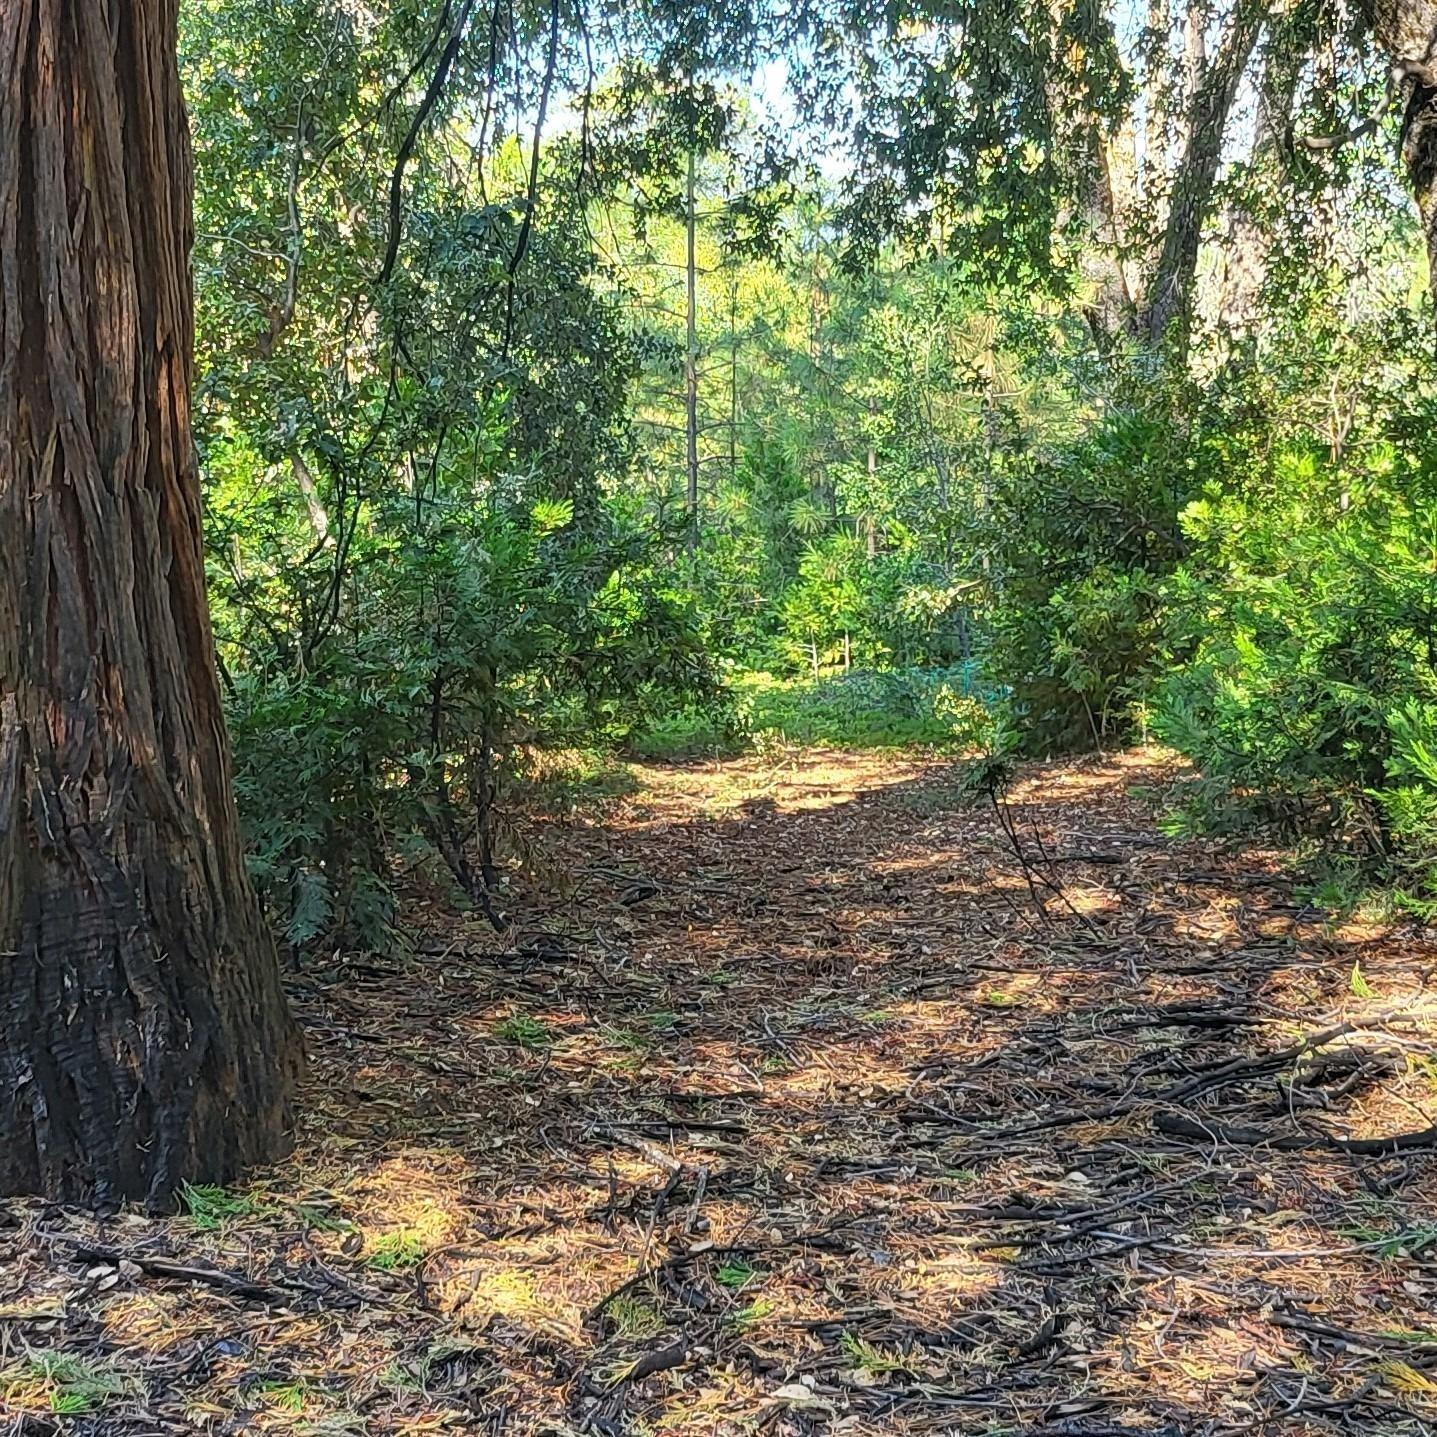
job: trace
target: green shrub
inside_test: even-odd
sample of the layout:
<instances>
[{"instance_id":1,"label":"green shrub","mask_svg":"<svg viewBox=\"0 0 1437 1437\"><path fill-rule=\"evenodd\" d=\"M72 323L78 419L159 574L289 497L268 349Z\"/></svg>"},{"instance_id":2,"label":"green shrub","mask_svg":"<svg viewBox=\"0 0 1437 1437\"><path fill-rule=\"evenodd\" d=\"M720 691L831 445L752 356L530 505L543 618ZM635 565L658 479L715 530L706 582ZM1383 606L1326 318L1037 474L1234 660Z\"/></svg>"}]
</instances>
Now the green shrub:
<instances>
[{"instance_id":1,"label":"green shrub","mask_svg":"<svg viewBox=\"0 0 1437 1437\"><path fill-rule=\"evenodd\" d=\"M1291 444L1279 453L1266 483L1221 489L1213 485L1182 517L1195 557L1175 576L1169 590L1173 643L1189 657L1162 686L1151 720L1156 734L1194 759L1203 773L1193 795L1212 825L1269 824L1285 832L1319 832L1356 850L1421 869L1437 858L1437 515L1432 506L1437 495L1420 458L1384 444L1368 448L1359 460L1335 464L1317 447Z\"/></svg>"},{"instance_id":2,"label":"green shrub","mask_svg":"<svg viewBox=\"0 0 1437 1437\"><path fill-rule=\"evenodd\" d=\"M791 743L855 748L920 746L957 750L982 746L992 721L997 694L981 682L976 664L968 663L944 669L910 669L854 673L809 681L779 681L756 675L741 690L749 728L753 734L772 734Z\"/></svg>"},{"instance_id":3,"label":"green shrub","mask_svg":"<svg viewBox=\"0 0 1437 1437\"><path fill-rule=\"evenodd\" d=\"M668 762L681 762L708 756L731 754L741 751L750 737L745 720L730 694L721 692L704 702L695 701L650 717L626 736L624 749L637 759Z\"/></svg>"},{"instance_id":4,"label":"green shrub","mask_svg":"<svg viewBox=\"0 0 1437 1437\"><path fill-rule=\"evenodd\" d=\"M813 680L777 678L764 672L735 676L728 696L706 704L689 704L655 718L629 736L628 751L641 758L677 761L708 755L730 754L769 743L861 749L919 747L961 752L990 746L1003 704L1003 694L982 679L977 663L970 662L946 668L861 671Z\"/></svg>"},{"instance_id":5,"label":"green shrub","mask_svg":"<svg viewBox=\"0 0 1437 1437\"><path fill-rule=\"evenodd\" d=\"M1144 395L1141 403L1112 409L1083 440L1040 459L1003 472L981 526L996 551L990 651L994 675L1008 686L1029 747L1038 751L1099 746L1127 740L1134 730L1134 713L1157 670L1163 641L1161 584L1186 551L1178 516L1190 492L1195 462L1190 434L1160 392Z\"/></svg>"}]
</instances>

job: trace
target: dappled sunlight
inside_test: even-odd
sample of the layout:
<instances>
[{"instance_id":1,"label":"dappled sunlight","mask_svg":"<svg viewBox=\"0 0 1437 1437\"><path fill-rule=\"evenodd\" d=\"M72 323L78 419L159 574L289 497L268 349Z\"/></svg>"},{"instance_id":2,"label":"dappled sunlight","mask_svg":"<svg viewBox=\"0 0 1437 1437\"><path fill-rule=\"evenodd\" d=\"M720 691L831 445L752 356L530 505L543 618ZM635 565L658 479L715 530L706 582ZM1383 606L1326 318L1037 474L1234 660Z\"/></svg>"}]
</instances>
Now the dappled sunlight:
<instances>
[{"instance_id":1,"label":"dappled sunlight","mask_svg":"<svg viewBox=\"0 0 1437 1437\"><path fill-rule=\"evenodd\" d=\"M466 1230L471 1217L461 1195L472 1180L472 1168L459 1155L412 1153L382 1160L348 1188L343 1205L351 1226L362 1236L361 1256L374 1266L394 1271L410 1268ZM348 1233L336 1231L316 1237L316 1244L341 1252L351 1243Z\"/></svg>"},{"instance_id":2,"label":"dappled sunlight","mask_svg":"<svg viewBox=\"0 0 1437 1437\"><path fill-rule=\"evenodd\" d=\"M537 861L565 885L535 898L506 935L439 919L408 960L302 980L314 1065L296 1157L243 1190L196 1195L189 1214L81 1233L115 1260L69 1264L38 1210L22 1216L30 1289L56 1310L29 1339L94 1349L126 1380L149 1362L182 1372L183 1420L217 1431L408 1434L505 1428L516 1433L887 1434L900 1418L929 1430L1184 1430L1217 1420L1235 1431L1315 1395L1403 1432L1420 1430L1437 1353L1437 1207L1429 1149L1344 1153L1341 1143L1422 1131L1437 1113L1429 947L1423 939L1335 928L1302 911L1276 868L1150 838L1150 810L1127 790L1161 781L1167 761L1136 754L1030 769L1013 792L1017 851L988 808L959 805L952 770L868 758L650 768L609 826L545 823ZM47 1404L55 1382L8 1349L10 1403Z\"/></svg>"},{"instance_id":3,"label":"dappled sunlight","mask_svg":"<svg viewBox=\"0 0 1437 1437\"><path fill-rule=\"evenodd\" d=\"M461 1271L437 1289L441 1309L483 1329L496 1317L521 1331L542 1334L554 1340L572 1344L582 1340L583 1303L575 1296L581 1285L581 1272L563 1262L567 1254L551 1250L554 1244L499 1244L484 1267Z\"/></svg>"}]
</instances>

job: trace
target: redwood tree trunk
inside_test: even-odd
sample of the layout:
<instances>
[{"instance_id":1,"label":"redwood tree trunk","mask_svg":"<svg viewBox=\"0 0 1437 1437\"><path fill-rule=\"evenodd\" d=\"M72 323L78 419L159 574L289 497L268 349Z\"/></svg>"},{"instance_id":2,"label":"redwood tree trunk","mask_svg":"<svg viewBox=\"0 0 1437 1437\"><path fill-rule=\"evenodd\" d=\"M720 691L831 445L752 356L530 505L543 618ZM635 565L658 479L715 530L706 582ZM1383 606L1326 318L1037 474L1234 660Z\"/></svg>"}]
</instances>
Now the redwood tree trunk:
<instances>
[{"instance_id":1,"label":"redwood tree trunk","mask_svg":"<svg viewBox=\"0 0 1437 1437\"><path fill-rule=\"evenodd\" d=\"M220 1181L282 1150L301 1047L279 984L278 960L245 876L204 584L197 474L190 425L192 341L190 160L176 61L176 0L6 0L0 7L0 1188L105 1204L129 1197L163 1207L183 1181Z\"/></svg>"}]
</instances>

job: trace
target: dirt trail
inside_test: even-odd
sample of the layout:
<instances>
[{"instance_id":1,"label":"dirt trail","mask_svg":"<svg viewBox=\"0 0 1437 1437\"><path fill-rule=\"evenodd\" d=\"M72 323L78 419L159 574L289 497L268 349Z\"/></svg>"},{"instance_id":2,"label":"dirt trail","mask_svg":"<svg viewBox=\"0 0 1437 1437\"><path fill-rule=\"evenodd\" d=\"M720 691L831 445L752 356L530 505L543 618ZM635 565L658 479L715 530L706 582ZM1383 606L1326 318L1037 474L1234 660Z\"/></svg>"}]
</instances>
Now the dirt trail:
<instances>
[{"instance_id":1,"label":"dirt trail","mask_svg":"<svg viewBox=\"0 0 1437 1437\"><path fill-rule=\"evenodd\" d=\"M1134 755L1026 772L1006 810L1028 868L991 811L959 805L957 769L860 756L639 771L643 786L603 822L540 825L530 834L547 893L503 939L436 911L408 960L339 959L293 980L315 1062L295 1159L243 1192L198 1194L192 1217L100 1223L35 1203L0 1205L0 1408L22 1433L568 1434L1001 1432L1018 1434L1429 1433L1437 1414L1437 1140L1392 1151L1381 1140L1426 1131L1437 1117L1432 942L1409 934L1324 926L1267 857L1162 839L1146 796L1167 777L1158 758Z\"/></svg>"}]
</instances>

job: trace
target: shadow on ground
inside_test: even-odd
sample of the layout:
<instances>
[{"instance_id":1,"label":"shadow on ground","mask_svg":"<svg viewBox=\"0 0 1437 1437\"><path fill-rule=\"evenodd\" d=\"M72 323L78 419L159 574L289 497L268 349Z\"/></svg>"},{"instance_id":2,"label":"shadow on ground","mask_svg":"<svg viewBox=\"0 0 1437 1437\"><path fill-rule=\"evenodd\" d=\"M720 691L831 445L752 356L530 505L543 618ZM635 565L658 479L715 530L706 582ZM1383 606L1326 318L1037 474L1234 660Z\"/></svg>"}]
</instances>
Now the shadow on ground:
<instances>
[{"instance_id":1,"label":"shadow on ground","mask_svg":"<svg viewBox=\"0 0 1437 1437\"><path fill-rule=\"evenodd\" d=\"M1437 1166L1430 942L1412 933L1328 927L1298 900L1272 854L1221 852L1160 838L1146 794L1169 777L1161 759L1139 754L1028 771L1009 799L1010 836L991 811L961 805L957 769L854 755L651 770L605 822L538 826L530 835L536 894L503 939L432 907L416 913L416 951L401 961L340 956L294 980L314 1059L298 1153L244 1192L194 1194L187 1218L108 1224L32 1204L11 1204L0 1262L0 1401L20 1432L584 1433L1198 1433L1428 1433L1437 1414Z\"/></svg>"}]
</instances>

